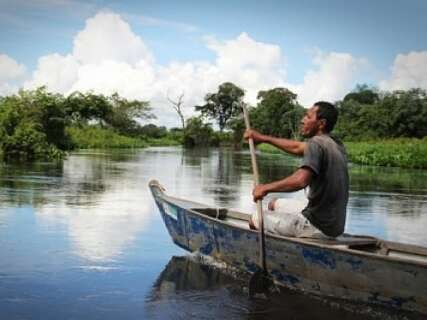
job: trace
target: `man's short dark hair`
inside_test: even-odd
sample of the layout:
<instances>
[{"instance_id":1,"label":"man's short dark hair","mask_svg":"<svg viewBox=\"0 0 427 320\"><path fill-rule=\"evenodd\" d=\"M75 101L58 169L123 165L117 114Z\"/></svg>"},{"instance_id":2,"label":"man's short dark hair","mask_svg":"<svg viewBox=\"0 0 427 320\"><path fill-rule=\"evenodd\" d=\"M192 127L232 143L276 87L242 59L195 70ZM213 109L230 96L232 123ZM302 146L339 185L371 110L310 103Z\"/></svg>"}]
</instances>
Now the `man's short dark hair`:
<instances>
[{"instance_id":1,"label":"man's short dark hair","mask_svg":"<svg viewBox=\"0 0 427 320\"><path fill-rule=\"evenodd\" d=\"M326 124L325 129L328 133L332 131L337 121L338 115L338 111L334 105L328 102L323 101L319 101L314 104L315 107L318 107L317 114L317 119L324 119L326 120Z\"/></svg>"}]
</instances>

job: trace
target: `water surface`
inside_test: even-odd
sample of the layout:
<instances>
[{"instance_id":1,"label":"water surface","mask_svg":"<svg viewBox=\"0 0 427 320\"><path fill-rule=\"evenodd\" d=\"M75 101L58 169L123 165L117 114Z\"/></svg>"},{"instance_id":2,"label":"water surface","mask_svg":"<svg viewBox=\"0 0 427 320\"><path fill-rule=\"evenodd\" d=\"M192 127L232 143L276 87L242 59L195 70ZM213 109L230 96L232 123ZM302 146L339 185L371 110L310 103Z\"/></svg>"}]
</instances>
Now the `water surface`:
<instances>
[{"instance_id":1,"label":"water surface","mask_svg":"<svg viewBox=\"0 0 427 320\"><path fill-rule=\"evenodd\" d=\"M185 258L186 253L172 243L147 188L148 181L153 178L159 180L170 194L200 202L247 211L255 211L251 198L252 179L249 153L226 150L186 150L175 148L152 148L143 150L83 151L72 154L61 164L39 163L30 165L0 164L0 319L174 319L186 319L192 316L204 319L279 319L289 314L289 319L348 319L373 318L394 317L405 318L409 315L395 314L365 306L352 307L339 302L317 298L286 291L267 301L252 301L247 298L245 279L220 272L208 264L195 262L195 257ZM427 171L351 166L351 189L346 232L372 235L391 240L427 246L427 236L423 227L427 225ZM264 182L290 174L299 163L296 159L276 155L259 155L260 179ZM303 199L305 193L301 192L280 196Z\"/></svg>"}]
</instances>

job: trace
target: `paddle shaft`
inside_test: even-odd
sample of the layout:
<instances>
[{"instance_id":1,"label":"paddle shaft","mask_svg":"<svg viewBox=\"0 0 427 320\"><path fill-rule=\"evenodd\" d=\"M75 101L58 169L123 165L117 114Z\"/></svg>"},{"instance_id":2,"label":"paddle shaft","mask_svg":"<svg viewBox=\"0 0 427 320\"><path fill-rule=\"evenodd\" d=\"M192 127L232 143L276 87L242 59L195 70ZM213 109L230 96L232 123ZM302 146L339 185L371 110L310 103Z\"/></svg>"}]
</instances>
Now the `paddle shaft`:
<instances>
[{"instance_id":1,"label":"paddle shaft","mask_svg":"<svg viewBox=\"0 0 427 320\"><path fill-rule=\"evenodd\" d=\"M256 203L257 208L257 212L259 231L260 259L259 263L263 270L267 271L266 267L265 254L265 240L263 220L262 201L259 199ZM259 176L255 150L254 142L252 138L249 139L249 144L253 173L254 186L257 186L259 183ZM246 129L250 130L250 125L249 116L246 107L242 102L242 108L243 110Z\"/></svg>"}]
</instances>

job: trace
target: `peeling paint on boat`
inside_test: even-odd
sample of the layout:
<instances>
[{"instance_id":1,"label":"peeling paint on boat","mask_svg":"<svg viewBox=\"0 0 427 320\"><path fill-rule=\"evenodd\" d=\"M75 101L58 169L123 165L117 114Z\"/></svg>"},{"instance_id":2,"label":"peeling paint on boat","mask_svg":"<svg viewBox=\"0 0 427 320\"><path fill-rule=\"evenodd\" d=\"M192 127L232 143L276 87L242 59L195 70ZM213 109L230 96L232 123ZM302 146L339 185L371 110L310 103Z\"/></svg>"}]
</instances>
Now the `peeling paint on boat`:
<instances>
[{"instance_id":1,"label":"peeling paint on boat","mask_svg":"<svg viewBox=\"0 0 427 320\"><path fill-rule=\"evenodd\" d=\"M323 295L377 304L398 309L413 310L427 314L427 264L414 261L407 262L401 259L386 258L367 252L351 249L341 245L336 247L297 239L266 235L266 260L268 269L276 283L292 288ZM167 229L174 242L181 247L192 252L196 251L251 273L258 270L259 249L258 242L258 233L191 210L191 202L187 201L187 207L180 205L180 200L165 196L157 185L153 184L151 189ZM425 252L418 247L419 252ZM374 245L378 243L376 239Z\"/></svg>"}]
</instances>

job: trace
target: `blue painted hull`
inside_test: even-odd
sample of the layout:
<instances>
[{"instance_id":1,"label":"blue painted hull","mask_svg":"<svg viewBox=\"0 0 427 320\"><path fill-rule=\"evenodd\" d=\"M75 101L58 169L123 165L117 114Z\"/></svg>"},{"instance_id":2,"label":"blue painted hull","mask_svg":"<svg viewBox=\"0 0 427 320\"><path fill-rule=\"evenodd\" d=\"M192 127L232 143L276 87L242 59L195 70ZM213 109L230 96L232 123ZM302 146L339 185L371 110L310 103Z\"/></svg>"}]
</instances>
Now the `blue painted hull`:
<instances>
[{"instance_id":1,"label":"blue painted hull","mask_svg":"<svg viewBox=\"0 0 427 320\"><path fill-rule=\"evenodd\" d=\"M320 295L378 304L399 309L416 311L427 315L427 250L423 248L382 241L374 238L368 238L377 249L373 251L368 242L337 242L330 244L306 239L285 237L267 234L266 239L266 262L268 271L273 277L276 283L295 289ZM243 225L238 225L200 213L193 208L201 208L203 205L167 196L159 184L153 180L149 185L167 229L173 240L177 245L191 252L199 252L251 273L257 270L259 256L258 233ZM405 253L408 259L392 257L392 252L401 252L406 251L410 253Z\"/></svg>"}]
</instances>

